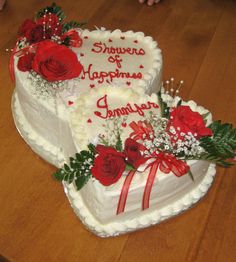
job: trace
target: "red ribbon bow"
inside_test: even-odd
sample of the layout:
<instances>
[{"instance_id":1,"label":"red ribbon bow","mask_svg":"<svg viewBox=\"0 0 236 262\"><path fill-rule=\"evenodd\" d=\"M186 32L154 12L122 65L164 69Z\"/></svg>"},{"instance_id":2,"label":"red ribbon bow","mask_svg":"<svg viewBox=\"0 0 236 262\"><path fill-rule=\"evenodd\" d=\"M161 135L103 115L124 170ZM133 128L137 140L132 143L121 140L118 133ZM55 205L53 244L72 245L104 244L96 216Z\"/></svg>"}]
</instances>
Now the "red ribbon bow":
<instances>
[{"instance_id":1,"label":"red ribbon bow","mask_svg":"<svg viewBox=\"0 0 236 262\"><path fill-rule=\"evenodd\" d=\"M161 152L157 154L155 160L151 163L147 165L146 169L150 167L149 175L148 176L143 195L142 204L142 210L149 208L150 197L152 188L156 174L159 168L163 173L168 174L171 172L176 176L179 177L185 174L189 171L189 167L184 161L177 159L174 155ZM121 192L117 209L117 215L123 212L124 212L125 207L129 189L132 180L136 171L132 170L133 171L130 171L125 180L122 188ZM149 159L151 158L147 158L147 160Z\"/></svg>"},{"instance_id":2,"label":"red ribbon bow","mask_svg":"<svg viewBox=\"0 0 236 262\"><path fill-rule=\"evenodd\" d=\"M24 55L29 52L35 52L35 49L38 43L32 44L23 48L19 50L18 49L18 44L19 42L22 38L23 37L19 38L11 54L10 59L9 66L10 76L13 82L15 82L14 64L14 56L17 55L19 57Z\"/></svg>"},{"instance_id":3,"label":"red ribbon bow","mask_svg":"<svg viewBox=\"0 0 236 262\"><path fill-rule=\"evenodd\" d=\"M131 133L130 136L132 138L135 140L139 140L139 139L143 140L144 136L150 138L150 134L153 134L153 128L151 124L146 121L142 121L134 122L134 121L130 123L130 127L135 131Z\"/></svg>"}]
</instances>

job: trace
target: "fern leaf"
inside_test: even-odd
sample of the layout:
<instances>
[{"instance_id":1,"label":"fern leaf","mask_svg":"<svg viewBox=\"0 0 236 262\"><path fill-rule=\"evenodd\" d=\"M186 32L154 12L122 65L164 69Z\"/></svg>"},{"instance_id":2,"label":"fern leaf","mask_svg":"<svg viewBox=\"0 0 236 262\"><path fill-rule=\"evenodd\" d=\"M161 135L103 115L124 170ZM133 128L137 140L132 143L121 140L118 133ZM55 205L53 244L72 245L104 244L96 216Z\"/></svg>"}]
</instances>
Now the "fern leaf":
<instances>
[{"instance_id":1,"label":"fern leaf","mask_svg":"<svg viewBox=\"0 0 236 262\"><path fill-rule=\"evenodd\" d=\"M71 22L64 23L62 27L62 32L64 33L70 30L71 29L76 28L80 28L86 24L85 22L81 22L81 23L74 21L69 21Z\"/></svg>"},{"instance_id":2,"label":"fern leaf","mask_svg":"<svg viewBox=\"0 0 236 262\"><path fill-rule=\"evenodd\" d=\"M208 127L211 128L213 132L213 136L211 137L205 137L201 138L200 143L200 145L204 148L206 152L213 156L214 156L223 160L229 158L231 158L235 156L236 144L236 129L233 128L232 124L223 124L222 125L220 121L215 121Z\"/></svg>"}]
</instances>

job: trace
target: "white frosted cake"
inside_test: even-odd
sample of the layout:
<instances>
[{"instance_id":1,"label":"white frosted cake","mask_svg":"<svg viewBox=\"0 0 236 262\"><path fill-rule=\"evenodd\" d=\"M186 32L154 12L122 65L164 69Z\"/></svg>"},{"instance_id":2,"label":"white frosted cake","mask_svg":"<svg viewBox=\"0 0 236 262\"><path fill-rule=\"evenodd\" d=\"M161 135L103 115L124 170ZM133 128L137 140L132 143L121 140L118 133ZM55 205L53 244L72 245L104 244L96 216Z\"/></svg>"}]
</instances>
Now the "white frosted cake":
<instances>
[{"instance_id":1,"label":"white frosted cake","mask_svg":"<svg viewBox=\"0 0 236 262\"><path fill-rule=\"evenodd\" d=\"M94 232L100 236L112 236L149 226L177 214L186 209L197 201L205 194L213 179L215 172L215 166L206 161L189 160L180 167L185 170L180 174L174 171L174 167L166 173L157 168L148 203L144 204L144 191L150 171L158 156L156 151L150 155L151 149L141 149L142 157L146 158L138 167L133 163L135 171L125 170L117 181L107 185L106 174L100 180L93 168L103 168L102 164L95 161L91 165L92 177L79 192L75 181L81 179L75 176L74 182L69 185L65 183L66 192L75 211L86 225ZM146 147L151 140L145 142L139 132L146 131L146 135L156 129L154 137L162 133L164 129L158 129L155 125L167 123L162 117L157 95L146 96L142 89L131 90L124 87L116 88L106 87L83 94L76 102L71 117L71 128L77 151L87 150L89 142L98 147L101 143L110 149L115 147L119 135L124 152L127 138L132 138ZM189 106L193 111L203 115L209 112L202 107L197 106L195 102L191 101L183 104ZM113 165L116 165L116 159L112 158L111 162L103 163L105 165L110 164L111 172L110 176L114 175ZM176 106L179 98L170 101L171 97L167 96L172 105ZM187 173L187 166L191 169L192 178ZM212 123L210 114L207 119L207 124ZM130 183L127 190L127 182L125 182L130 177ZM127 160L127 154L123 159Z\"/></svg>"},{"instance_id":2,"label":"white frosted cake","mask_svg":"<svg viewBox=\"0 0 236 262\"><path fill-rule=\"evenodd\" d=\"M87 227L96 234L103 237L117 235L153 225L180 213L193 205L206 193L212 182L215 172L215 164L227 166L226 158L235 157L236 141L236 130L229 124L223 124L219 121L212 122L210 112L192 101L184 102L176 95L180 87L175 90L173 85L166 91L160 92L162 64L161 52L154 40L140 32L107 31L102 29L92 31L77 29L80 24L73 21L65 23L62 9L54 4L38 12L34 21L27 19L20 28L20 36L13 51L10 63L11 74L16 86L12 100L12 109L16 127L24 139L34 151L48 162L60 168L54 175L56 179L63 181L64 189L73 209ZM168 95L169 89L173 89L173 96Z\"/></svg>"},{"instance_id":3,"label":"white frosted cake","mask_svg":"<svg viewBox=\"0 0 236 262\"><path fill-rule=\"evenodd\" d=\"M161 78L162 62L161 52L156 43L151 37L145 37L143 33L135 33L131 31L123 33L119 29L112 32L96 30L91 32L85 30L80 33L84 43L81 47L73 49L83 67L82 71L78 78L65 81L63 87L63 91L53 96L50 94L30 77L28 72L22 72L15 66L16 87L15 98L18 104L18 110L22 112L22 117L32 129L36 135L43 138L44 146L54 152L58 151L58 134L59 126L65 135L62 138L61 144L66 152L73 152L72 142L68 130L67 115L76 98L91 89L98 89L103 86L112 85L116 86L125 85L127 89L139 87L149 93L159 90ZM114 62L108 62L115 57L115 60L120 60L121 68ZM52 163L59 167L57 159L47 159ZM61 155L59 160L64 159ZM17 65L17 56L15 65ZM44 157L43 151L41 156ZM92 52L93 48L96 52Z\"/></svg>"}]
</instances>

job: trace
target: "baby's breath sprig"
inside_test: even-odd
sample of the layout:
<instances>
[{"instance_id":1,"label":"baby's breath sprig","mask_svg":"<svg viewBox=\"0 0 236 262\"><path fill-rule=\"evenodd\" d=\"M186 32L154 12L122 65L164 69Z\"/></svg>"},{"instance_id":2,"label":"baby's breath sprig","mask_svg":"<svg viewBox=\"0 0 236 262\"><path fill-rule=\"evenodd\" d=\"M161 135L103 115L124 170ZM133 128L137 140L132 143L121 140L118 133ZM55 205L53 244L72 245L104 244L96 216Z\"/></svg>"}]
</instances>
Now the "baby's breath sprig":
<instances>
[{"instance_id":1,"label":"baby's breath sprig","mask_svg":"<svg viewBox=\"0 0 236 262\"><path fill-rule=\"evenodd\" d=\"M40 97L45 98L54 97L57 93L62 91L66 88L67 84L66 85L67 81L58 81L50 82L46 80L40 75L35 72L35 71L31 70L27 78L31 81L31 83L34 89L35 95Z\"/></svg>"}]
</instances>

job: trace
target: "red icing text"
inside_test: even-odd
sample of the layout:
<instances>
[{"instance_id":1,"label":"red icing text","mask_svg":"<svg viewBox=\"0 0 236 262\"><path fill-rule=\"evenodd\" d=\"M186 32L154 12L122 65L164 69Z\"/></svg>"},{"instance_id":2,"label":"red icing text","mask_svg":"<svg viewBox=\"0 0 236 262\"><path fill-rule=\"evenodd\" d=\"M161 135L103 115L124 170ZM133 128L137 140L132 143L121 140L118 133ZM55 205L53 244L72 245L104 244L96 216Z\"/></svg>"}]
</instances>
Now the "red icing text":
<instances>
[{"instance_id":1,"label":"red icing text","mask_svg":"<svg viewBox=\"0 0 236 262\"><path fill-rule=\"evenodd\" d=\"M152 108L159 108L159 106L155 103L149 101L140 105L138 105L135 103L132 105L129 103L126 104L126 106L113 109L109 109L109 106L107 102L107 95L104 95L104 96L97 100L97 108L104 110L102 111L104 112L98 111L94 111L94 114L99 117L105 119L113 117L119 117L123 115L128 115L134 113L136 113L140 115L140 116L144 116L144 110L148 110Z\"/></svg>"},{"instance_id":2,"label":"red icing text","mask_svg":"<svg viewBox=\"0 0 236 262\"><path fill-rule=\"evenodd\" d=\"M142 73L140 72L136 73L124 72L119 71L119 69L115 69L115 71L107 71L109 72L101 71L100 72L94 71L94 72L90 69L92 69L92 64L90 64L87 70L84 67L83 69L81 78L84 79L87 77L91 80L97 80L100 84L104 82L104 80L108 79L111 83L112 82L114 78L125 78L138 79L142 79Z\"/></svg>"},{"instance_id":3,"label":"red icing text","mask_svg":"<svg viewBox=\"0 0 236 262\"><path fill-rule=\"evenodd\" d=\"M93 44L93 48L91 50L92 52L99 53L116 54L120 54L137 55L145 55L145 53L144 49L140 48L122 47L118 47L108 46L100 41L101 42L96 42Z\"/></svg>"}]
</instances>

